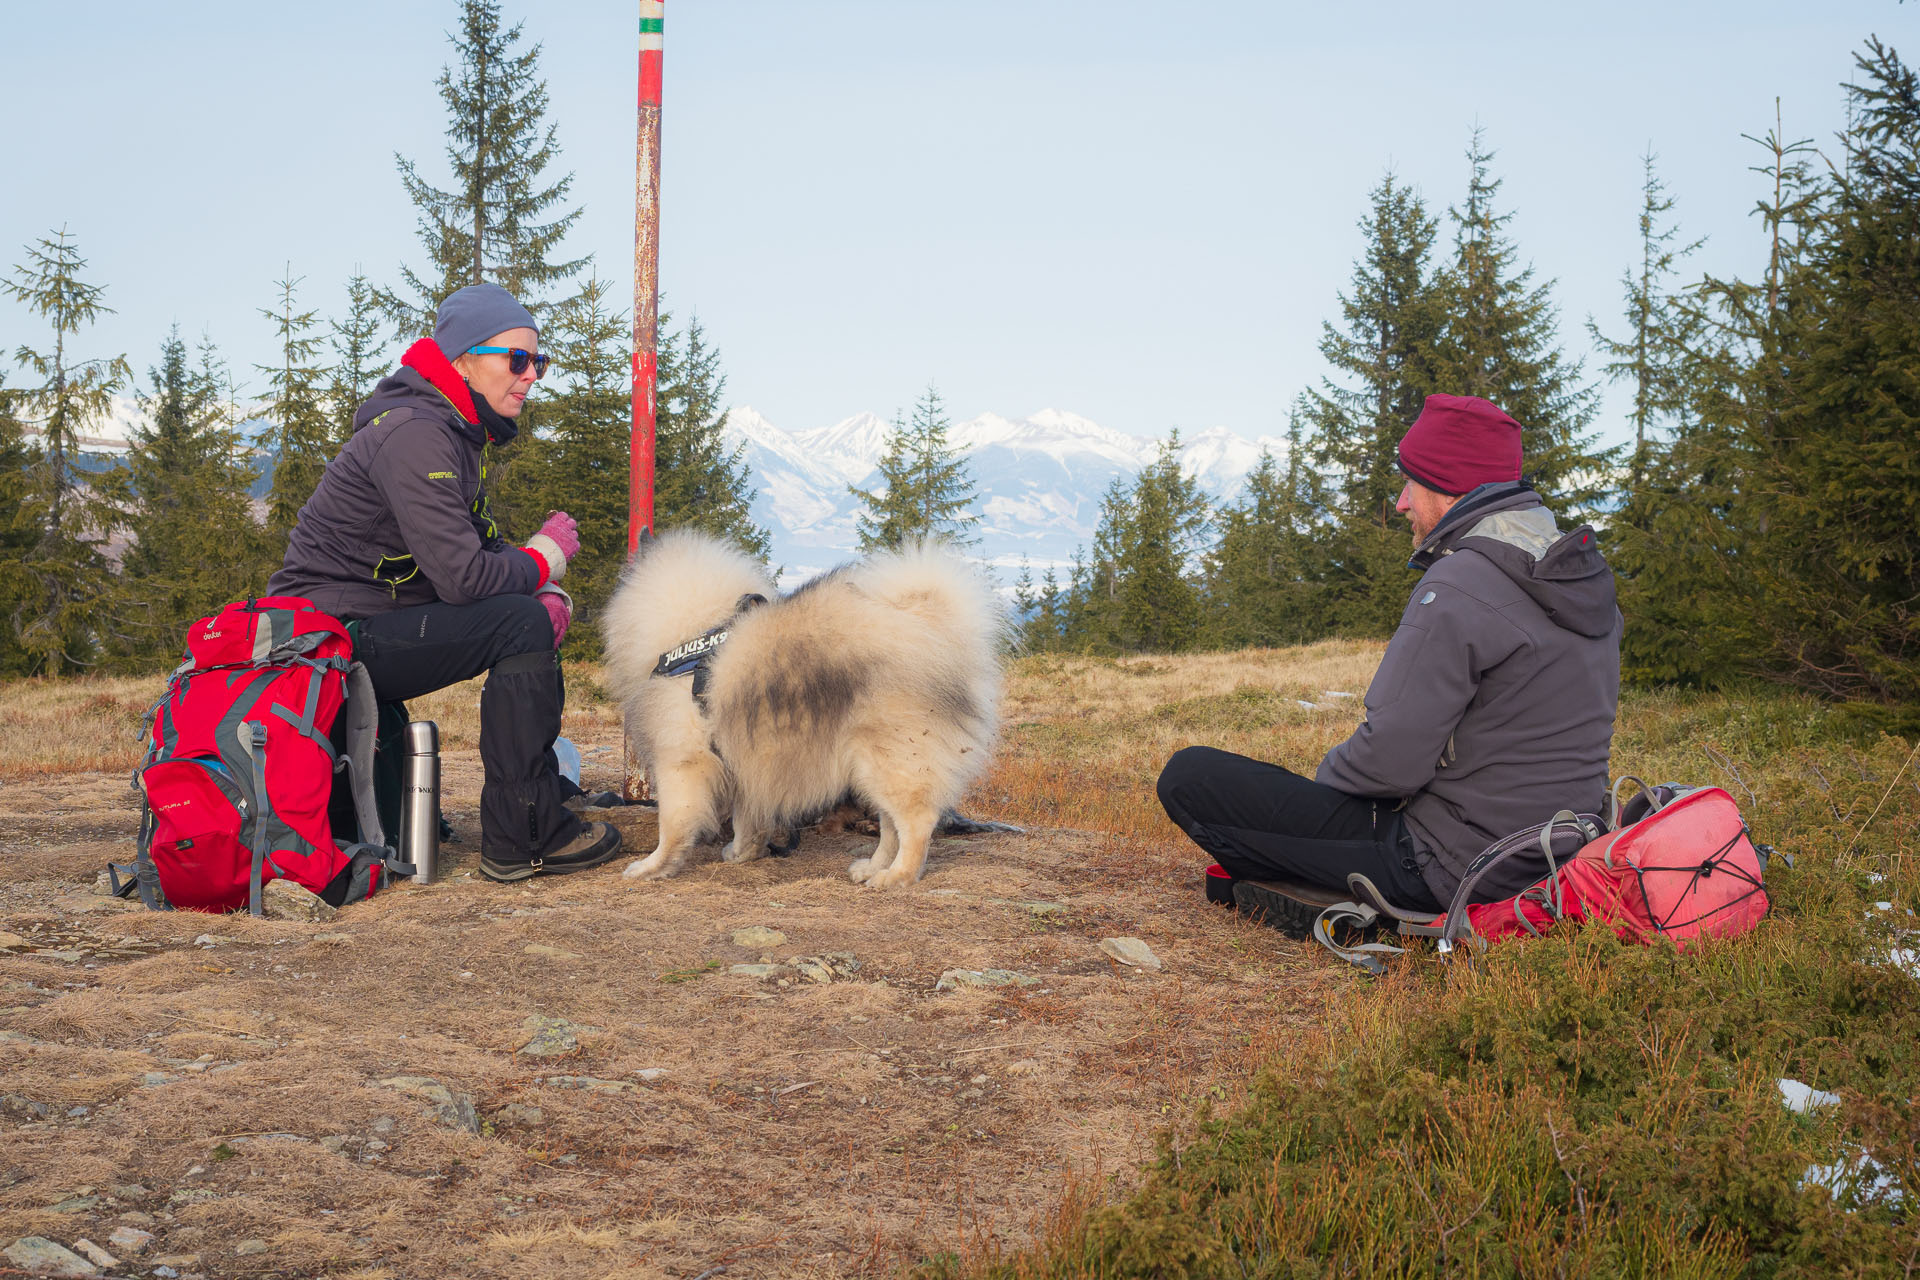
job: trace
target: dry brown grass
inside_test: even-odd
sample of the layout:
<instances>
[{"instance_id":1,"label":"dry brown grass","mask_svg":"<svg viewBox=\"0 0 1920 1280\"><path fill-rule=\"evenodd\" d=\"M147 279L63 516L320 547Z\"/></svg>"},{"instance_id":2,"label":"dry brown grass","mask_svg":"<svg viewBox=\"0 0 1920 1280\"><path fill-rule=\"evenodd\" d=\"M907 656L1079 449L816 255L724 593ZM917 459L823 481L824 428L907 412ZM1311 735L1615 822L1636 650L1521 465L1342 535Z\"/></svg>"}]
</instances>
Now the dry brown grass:
<instances>
[{"instance_id":1,"label":"dry brown grass","mask_svg":"<svg viewBox=\"0 0 1920 1280\"><path fill-rule=\"evenodd\" d=\"M1233 1099L1256 1064L1316 1023L1350 976L1201 901L1194 856L1152 804L1151 781L1166 753L1200 739L1300 764L1348 730L1363 687L1377 648L1323 644L1312 649L1176 660L1025 659L1013 669L1001 761L969 799L969 810L1032 825L1030 833L939 841L917 891L879 894L848 883L845 866L872 842L850 833L807 836L797 857L729 867L705 860L663 885L621 880L617 868L510 889L473 879L478 681L416 701L412 713L442 726L453 878L433 888L399 887L320 925L125 910L86 891L99 865L132 852L137 721L159 682L29 683L0 689L0 926L33 944L0 955L1 1094L50 1108L44 1119L0 1101L0 1235L103 1236L128 1214L149 1214L162 1252L198 1253L204 1275L566 1277L872 1275L962 1244L1010 1246L1045 1228L1061 1198L1107 1195L1201 1099ZM588 790L618 786L620 726L589 669L572 671L566 733L583 748ZM851 951L861 970L826 986L730 975L728 965L760 961L730 937L752 923L784 931L772 959ZM483 1133L453 1132L377 1080L427 1075L473 1097ZM592 1026L560 1061L517 1056L534 1014ZM1005 991L934 991L946 968L1013 968L1042 981ZM1095 945L1115 934L1143 937L1167 963L1158 976L1117 967ZM647 811L613 811L632 847L652 844ZM75 1214L49 1208L82 1186L103 1199ZM553 1083L582 1075L631 1086L603 1094ZM72 754L65 737L102 741L93 757ZM265 1239L269 1253L240 1258L234 1243ZM1034 916L1024 901L1058 902L1065 909Z\"/></svg>"},{"instance_id":2,"label":"dry brown grass","mask_svg":"<svg viewBox=\"0 0 1920 1280\"><path fill-rule=\"evenodd\" d=\"M1158 850L1190 863L1187 841L1167 820L1154 798L1153 783L1166 759L1182 746L1205 743L1309 771L1327 749L1350 734L1363 715L1361 697L1385 646L1369 642L1331 641L1296 649L1114 659L1048 656L1023 659L1015 665L1005 706L1003 742L993 770L974 791L973 803L1014 821L1111 833L1131 851Z\"/></svg>"}]
</instances>

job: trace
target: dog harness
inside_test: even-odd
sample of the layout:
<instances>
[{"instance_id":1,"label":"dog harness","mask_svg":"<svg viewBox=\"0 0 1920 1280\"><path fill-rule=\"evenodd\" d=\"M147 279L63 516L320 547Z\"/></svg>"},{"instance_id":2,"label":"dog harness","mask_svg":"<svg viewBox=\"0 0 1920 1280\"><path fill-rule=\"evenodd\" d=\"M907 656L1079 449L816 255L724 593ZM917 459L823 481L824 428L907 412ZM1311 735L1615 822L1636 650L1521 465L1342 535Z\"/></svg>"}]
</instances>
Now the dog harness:
<instances>
[{"instance_id":1,"label":"dog harness","mask_svg":"<svg viewBox=\"0 0 1920 1280\"><path fill-rule=\"evenodd\" d=\"M738 599L733 615L724 623L661 654L651 675L670 678L691 676L693 701L704 711L709 684L711 660L730 637L731 628L741 615L767 603L766 597L757 593L748 593Z\"/></svg>"},{"instance_id":2,"label":"dog harness","mask_svg":"<svg viewBox=\"0 0 1920 1280\"><path fill-rule=\"evenodd\" d=\"M710 661L730 637L731 628L741 615L767 603L766 597L757 593L748 593L737 599L735 611L728 621L661 654L651 675L670 678L692 676L692 697L703 713L706 708L706 695L710 680ZM791 855L797 847L799 838L798 828L793 828L785 845L768 844L767 854L781 858ZM710 743L709 748L717 757L718 749Z\"/></svg>"}]
</instances>

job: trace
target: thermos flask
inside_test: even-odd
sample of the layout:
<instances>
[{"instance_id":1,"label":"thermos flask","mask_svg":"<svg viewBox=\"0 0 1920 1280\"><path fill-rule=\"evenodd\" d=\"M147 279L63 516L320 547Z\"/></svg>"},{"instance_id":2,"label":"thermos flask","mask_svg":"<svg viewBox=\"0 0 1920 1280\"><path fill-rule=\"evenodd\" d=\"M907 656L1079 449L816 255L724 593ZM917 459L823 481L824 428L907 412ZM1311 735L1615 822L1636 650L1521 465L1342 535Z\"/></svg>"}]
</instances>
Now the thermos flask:
<instances>
[{"instance_id":1,"label":"thermos flask","mask_svg":"<svg viewBox=\"0 0 1920 1280\"><path fill-rule=\"evenodd\" d=\"M405 728L402 767L402 793L398 852L401 859L415 866L414 882L431 885L436 879L439 845L439 793L440 771L437 725L430 721L412 721Z\"/></svg>"}]
</instances>

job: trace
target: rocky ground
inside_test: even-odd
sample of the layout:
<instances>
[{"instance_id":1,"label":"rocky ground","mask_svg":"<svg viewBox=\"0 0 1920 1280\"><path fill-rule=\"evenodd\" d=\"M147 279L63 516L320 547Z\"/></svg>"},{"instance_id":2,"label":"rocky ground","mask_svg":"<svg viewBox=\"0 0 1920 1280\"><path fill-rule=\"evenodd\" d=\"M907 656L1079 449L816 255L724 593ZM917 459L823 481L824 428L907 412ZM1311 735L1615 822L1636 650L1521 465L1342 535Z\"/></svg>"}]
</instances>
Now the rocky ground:
<instances>
[{"instance_id":1,"label":"rocky ground","mask_svg":"<svg viewBox=\"0 0 1920 1280\"><path fill-rule=\"evenodd\" d=\"M807 834L796 856L731 867L707 860L666 884L621 879L622 864L508 888L477 879L472 843L455 842L442 884L399 887L323 920L153 914L94 893L98 870L129 855L136 814L124 774L78 773L6 782L0 797L0 1274L245 1277L837 1276L888 1273L917 1259L1026 1239L1063 1195L1102 1194L1151 1154L1155 1133L1221 1098L1351 978L1306 949L1204 904L1196 866L1173 870L1106 837L1055 829L940 839L918 888L885 894L850 884L844 870L872 841L853 833ZM470 751L448 756L447 817L471 841L478 780ZM652 847L650 810L603 810L638 853ZM615 737L586 741L589 789L610 784ZM297 917L310 905L291 893L280 909Z\"/></svg>"}]
</instances>

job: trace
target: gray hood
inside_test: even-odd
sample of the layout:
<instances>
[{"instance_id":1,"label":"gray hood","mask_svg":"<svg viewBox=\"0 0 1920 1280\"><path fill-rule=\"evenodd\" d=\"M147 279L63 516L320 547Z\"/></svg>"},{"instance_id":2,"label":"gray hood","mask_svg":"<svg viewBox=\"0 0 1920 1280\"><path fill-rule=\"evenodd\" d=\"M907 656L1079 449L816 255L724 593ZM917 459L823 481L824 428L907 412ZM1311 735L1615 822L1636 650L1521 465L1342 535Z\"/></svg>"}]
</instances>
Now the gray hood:
<instances>
[{"instance_id":1,"label":"gray hood","mask_svg":"<svg viewBox=\"0 0 1920 1280\"><path fill-rule=\"evenodd\" d=\"M1562 535L1552 515L1531 488L1518 482L1483 485L1458 501L1418 549L1409 565L1424 572L1441 557L1465 550L1484 556L1537 604L1555 625L1583 637L1598 638L1611 634L1616 622L1616 587L1612 571L1600 553L1594 530L1586 524Z\"/></svg>"}]
</instances>

